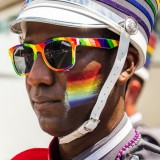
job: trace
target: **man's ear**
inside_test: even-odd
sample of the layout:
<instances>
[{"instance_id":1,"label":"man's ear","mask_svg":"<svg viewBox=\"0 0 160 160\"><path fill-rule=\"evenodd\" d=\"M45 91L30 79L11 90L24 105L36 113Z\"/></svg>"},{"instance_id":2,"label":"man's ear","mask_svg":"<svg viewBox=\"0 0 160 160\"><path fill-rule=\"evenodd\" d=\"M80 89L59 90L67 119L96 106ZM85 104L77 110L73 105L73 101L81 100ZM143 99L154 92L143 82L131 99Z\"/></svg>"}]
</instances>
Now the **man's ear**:
<instances>
[{"instance_id":1,"label":"man's ear","mask_svg":"<svg viewBox=\"0 0 160 160\"><path fill-rule=\"evenodd\" d=\"M132 77L134 73L138 63L139 59L138 52L135 48L131 47L130 46L128 53L125 64L124 65L123 69L119 77L117 82L119 85L124 84Z\"/></svg>"}]
</instances>

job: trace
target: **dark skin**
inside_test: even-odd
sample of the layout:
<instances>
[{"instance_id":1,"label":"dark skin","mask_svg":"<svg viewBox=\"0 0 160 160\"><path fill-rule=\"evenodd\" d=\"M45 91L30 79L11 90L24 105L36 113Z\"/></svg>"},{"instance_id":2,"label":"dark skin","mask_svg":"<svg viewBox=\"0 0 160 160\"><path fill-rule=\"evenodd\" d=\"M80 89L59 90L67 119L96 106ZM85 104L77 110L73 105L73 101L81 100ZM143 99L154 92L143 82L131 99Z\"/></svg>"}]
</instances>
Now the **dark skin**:
<instances>
[{"instance_id":1,"label":"dark skin","mask_svg":"<svg viewBox=\"0 0 160 160\"><path fill-rule=\"evenodd\" d=\"M69 108L65 105L64 100L66 89L66 83L69 76L76 73L80 73L92 67L93 64L101 65L101 68L99 70L99 74L103 75L102 82L99 88L101 88L108 75L109 74L115 59L117 51L117 48L110 50L96 48L86 47L78 47L77 49L76 62L75 66L68 72L55 72L49 69L45 64L40 54L38 56L36 61L35 61L29 76L26 79L26 85L28 94L33 108L38 118L41 128L47 133L57 137L65 136L75 130L84 122L88 119L93 107L96 102L97 97L92 99L90 102L83 106L79 106L74 108ZM67 144L60 144L60 151L62 159L71 159L85 150L109 134L117 125L122 119L124 114L124 102L125 88L127 80L132 76L137 64L138 55L136 50L132 47L130 47L126 62L123 70L119 77L117 82L112 91L109 97L105 107L102 113L100 118L100 122L97 128L92 132L86 135ZM106 29L82 29L56 26L47 24L35 23L27 23L27 30L23 29L23 34L26 35L24 39L25 42L35 43L34 44L43 42L50 38L57 37L92 37L104 38L119 39L117 35L110 31Z\"/></svg>"}]
</instances>

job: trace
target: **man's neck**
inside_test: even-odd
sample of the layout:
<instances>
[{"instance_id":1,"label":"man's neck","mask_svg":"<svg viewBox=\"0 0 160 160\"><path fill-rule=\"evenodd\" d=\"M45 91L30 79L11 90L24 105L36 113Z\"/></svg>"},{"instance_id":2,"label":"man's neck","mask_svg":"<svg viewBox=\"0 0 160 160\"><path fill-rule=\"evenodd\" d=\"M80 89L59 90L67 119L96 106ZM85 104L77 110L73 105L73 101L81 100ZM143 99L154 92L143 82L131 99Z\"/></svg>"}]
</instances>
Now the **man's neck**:
<instances>
[{"instance_id":1,"label":"man's neck","mask_svg":"<svg viewBox=\"0 0 160 160\"><path fill-rule=\"evenodd\" d=\"M107 124L100 123L96 129L92 132L89 133L82 137L71 142L67 144L60 144L59 148L60 148L61 159L66 160L72 159L84 151L89 148L102 139L110 134L116 127L119 124L123 117L123 114L122 116L118 115L119 119L118 118L116 121L114 117L111 117Z\"/></svg>"}]
</instances>

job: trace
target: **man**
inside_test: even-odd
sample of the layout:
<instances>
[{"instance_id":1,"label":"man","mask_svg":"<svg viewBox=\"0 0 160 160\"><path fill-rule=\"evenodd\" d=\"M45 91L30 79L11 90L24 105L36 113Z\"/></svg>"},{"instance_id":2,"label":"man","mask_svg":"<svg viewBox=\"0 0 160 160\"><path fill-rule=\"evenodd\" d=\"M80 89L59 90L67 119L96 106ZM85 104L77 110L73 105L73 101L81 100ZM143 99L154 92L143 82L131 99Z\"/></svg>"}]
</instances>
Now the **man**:
<instances>
[{"instance_id":1,"label":"man","mask_svg":"<svg viewBox=\"0 0 160 160\"><path fill-rule=\"evenodd\" d=\"M157 40L155 35L153 32L150 37L149 42L147 49L147 56L145 64L142 68L135 72L134 76L131 79L129 83L126 95L126 107L125 109L128 116L129 116L132 123L133 127L139 130L143 138L144 139L156 145L160 146L160 139L159 137L160 133L160 129L158 128L153 128L149 127L142 122L142 114L139 112L138 112L136 104L137 104L138 99L140 96L142 90L146 82L149 78L150 74L149 75L149 70L151 62L151 59L154 53L154 48L155 50Z\"/></svg>"},{"instance_id":2,"label":"man","mask_svg":"<svg viewBox=\"0 0 160 160\"><path fill-rule=\"evenodd\" d=\"M36 114L42 129L49 134L55 137L49 147L48 153L44 154L48 160L73 159L86 159L95 160L102 159L111 160L128 159L132 160L139 159L160 159L160 149L153 145L143 141L138 131L133 129L131 124L124 112L125 100L124 102L126 84L133 74L136 68L140 68L144 64L147 44L154 21L155 15L158 8L158 1L135 1L87 0L83 1L79 0L31 0L25 4L17 20L12 23L11 30L16 33L20 34L23 43L10 49L10 55L17 74L26 76L26 87L33 109ZM31 149L23 152L14 157L12 160L24 159L28 159L39 155L37 148L35 152Z\"/></svg>"}]
</instances>

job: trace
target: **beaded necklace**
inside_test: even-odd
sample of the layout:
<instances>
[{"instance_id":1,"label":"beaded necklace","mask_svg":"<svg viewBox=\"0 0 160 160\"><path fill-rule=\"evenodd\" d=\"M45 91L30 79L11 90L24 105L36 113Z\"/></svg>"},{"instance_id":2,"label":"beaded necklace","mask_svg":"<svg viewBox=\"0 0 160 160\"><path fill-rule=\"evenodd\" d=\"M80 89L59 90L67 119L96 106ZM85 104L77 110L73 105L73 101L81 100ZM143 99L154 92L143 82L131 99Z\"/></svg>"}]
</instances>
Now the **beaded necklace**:
<instances>
[{"instance_id":1,"label":"beaded necklace","mask_svg":"<svg viewBox=\"0 0 160 160\"><path fill-rule=\"evenodd\" d=\"M120 149L115 160L121 160L122 154L129 148L131 148L138 144L141 138L141 134L139 133L140 132L134 129L135 133L135 135L131 141L130 141L121 148L121 151Z\"/></svg>"}]
</instances>

